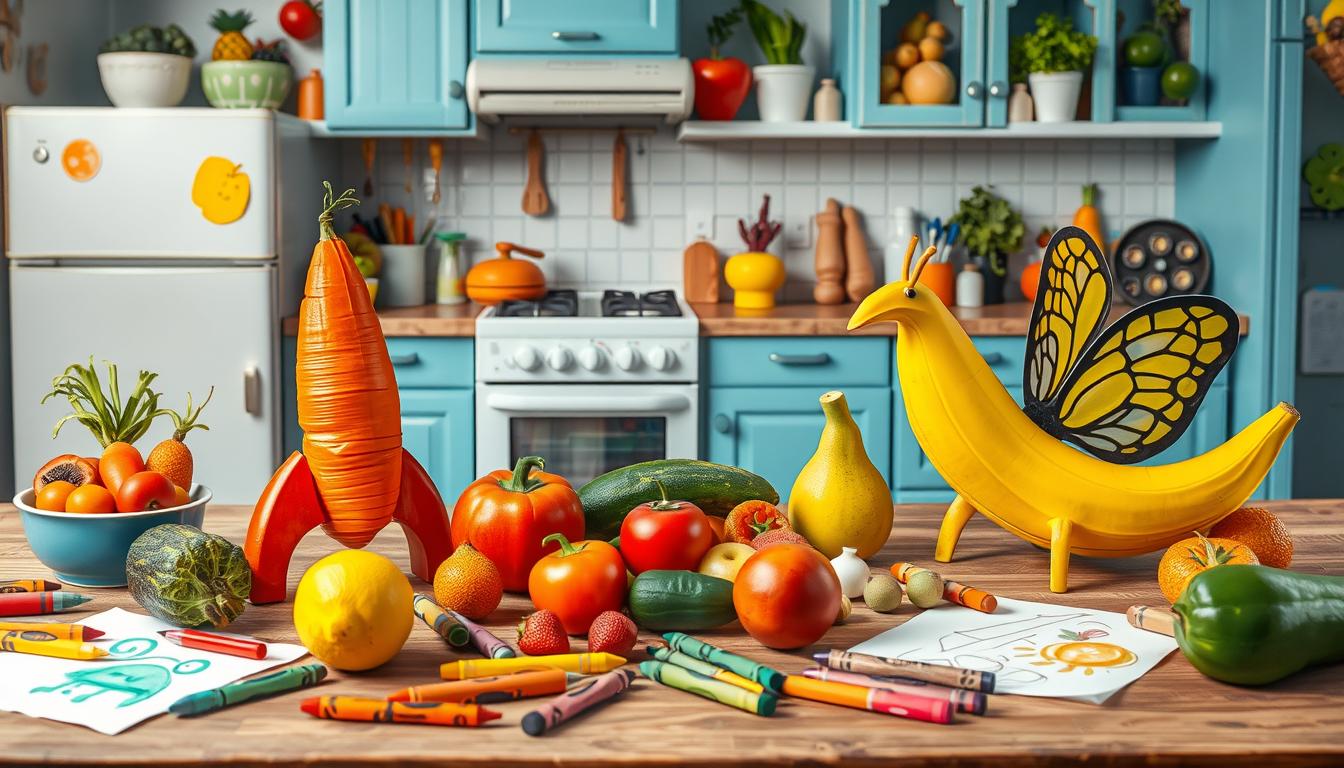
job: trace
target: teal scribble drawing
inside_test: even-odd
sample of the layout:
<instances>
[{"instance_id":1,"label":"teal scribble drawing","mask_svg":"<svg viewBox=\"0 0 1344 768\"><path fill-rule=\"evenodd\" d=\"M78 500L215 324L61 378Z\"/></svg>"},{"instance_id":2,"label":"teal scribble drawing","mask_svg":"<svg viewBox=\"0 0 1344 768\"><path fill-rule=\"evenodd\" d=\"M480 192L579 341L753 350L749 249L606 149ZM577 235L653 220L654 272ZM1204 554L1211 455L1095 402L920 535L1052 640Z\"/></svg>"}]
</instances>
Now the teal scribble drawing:
<instances>
[{"instance_id":1,"label":"teal scribble drawing","mask_svg":"<svg viewBox=\"0 0 1344 768\"><path fill-rule=\"evenodd\" d=\"M152 697L169 686L174 674L183 675L196 674L210 667L210 660L194 659L183 661L167 656L147 656L158 647L158 641L151 638L129 638L117 642L109 648L109 655L139 662L160 661L171 662L171 667L158 664L139 663L110 665L106 662L96 662L94 667L65 673L65 680L54 685L31 688L30 693L57 692L70 698L71 703L80 703L100 694L110 692L121 693L126 697L117 708L131 706Z\"/></svg>"}]
</instances>

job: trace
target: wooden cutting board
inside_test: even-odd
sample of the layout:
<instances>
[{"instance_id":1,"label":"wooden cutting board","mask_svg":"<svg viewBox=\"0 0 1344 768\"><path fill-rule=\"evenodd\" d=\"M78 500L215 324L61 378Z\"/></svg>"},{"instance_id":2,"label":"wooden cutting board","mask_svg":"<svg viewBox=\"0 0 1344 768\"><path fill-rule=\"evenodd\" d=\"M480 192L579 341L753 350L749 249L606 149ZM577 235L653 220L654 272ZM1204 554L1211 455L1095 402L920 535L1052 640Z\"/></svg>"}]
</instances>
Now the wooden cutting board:
<instances>
[{"instance_id":1,"label":"wooden cutting board","mask_svg":"<svg viewBox=\"0 0 1344 768\"><path fill-rule=\"evenodd\" d=\"M713 244L702 238L694 242L685 249L683 256L683 292L687 302L706 303L718 303L720 299L719 293L720 279L719 254Z\"/></svg>"}]
</instances>

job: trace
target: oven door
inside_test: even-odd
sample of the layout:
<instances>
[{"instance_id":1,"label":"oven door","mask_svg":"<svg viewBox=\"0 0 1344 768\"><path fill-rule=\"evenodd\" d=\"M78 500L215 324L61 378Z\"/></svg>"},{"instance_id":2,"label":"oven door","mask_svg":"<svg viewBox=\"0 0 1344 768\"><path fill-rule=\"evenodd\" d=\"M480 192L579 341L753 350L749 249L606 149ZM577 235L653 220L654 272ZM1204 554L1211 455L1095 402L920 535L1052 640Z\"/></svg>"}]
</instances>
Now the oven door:
<instances>
[{"instance_id":1,"label":"oven door","mask_svg":"<svg viewBox=\"0 0 1344 768\"><path fill-rule=\"evenodd\" d=\"M692 384L584 385L534 385L478 384L476 402L477 474L513 466L519 456L540 455L546 462L545 470L565 477L576 488L607 471L639 462L667 458L697 458L698 388Z\"/></svg>"}]
</instances>

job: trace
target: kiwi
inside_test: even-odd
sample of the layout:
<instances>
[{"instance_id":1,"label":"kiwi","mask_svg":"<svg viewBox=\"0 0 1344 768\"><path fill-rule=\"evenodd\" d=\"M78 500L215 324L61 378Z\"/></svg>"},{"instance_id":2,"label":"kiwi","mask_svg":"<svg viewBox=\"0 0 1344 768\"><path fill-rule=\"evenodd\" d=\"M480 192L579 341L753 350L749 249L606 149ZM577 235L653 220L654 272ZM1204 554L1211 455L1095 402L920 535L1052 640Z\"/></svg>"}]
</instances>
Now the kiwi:
<instances>
[{"instance_id":1,"label":"kiwi","mask_svg":"<svg viewBox=\"0 0 1344 768\"><path fill-rule=\"evenodd\" d=\"M922 570L914 573L909 576L906 583L906 594L912 604L922 609L930 608L939 604L942 600L944 581L940 575L934 572L926 570Z\"/></svg>"},{"instance_id":2,"label":"kiwi","mask_svg":"<svg viewBox=\"0 0 1344 768\"><path fill-rule=\"evenodd\" d=\"M900 584L895 578L887 574L880 573L873 576L866 585L864 591L864 599L867 606L876 612L885 613L894 612L902 603L902 594Z\"/></svg>"}]
</instances>

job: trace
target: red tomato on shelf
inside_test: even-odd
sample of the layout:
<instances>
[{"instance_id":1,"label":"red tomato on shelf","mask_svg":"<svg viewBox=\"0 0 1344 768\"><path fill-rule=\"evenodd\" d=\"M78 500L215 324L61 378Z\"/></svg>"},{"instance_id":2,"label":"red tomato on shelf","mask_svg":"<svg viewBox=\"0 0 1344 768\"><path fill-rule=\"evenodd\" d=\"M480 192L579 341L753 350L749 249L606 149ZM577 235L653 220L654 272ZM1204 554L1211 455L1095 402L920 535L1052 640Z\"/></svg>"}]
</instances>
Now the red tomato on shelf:
<instances>
[{"instance_id":1,"label":"red tomato on shelf","mask_svg":"<svg viewBox=\"0 0 1344 768\"><path fill-rule=\"evenodd\" d=\"M750 67L740 59L730 57L721 59L711 58L701 58L693 62L695 89L694 101L697 114L701 120L732 120L745 100L752 83L752 73Z\"/></svg>"},{"instance_id":2,"label":"red tomato on shelf","mask_svg":"<svg viewBox=\"0 0 1344 768\"><path fill-rule=\"evenodd\" d=\"M301 41L307 40L320 33L322 26L322 20L317 8L310 0L290 0L281 7L279 18L280 27L290 36Z\"/></svg>"},{"instance_id":3,"label":"red tomato on shelf","mask_svg":"<svg viewBox=\"0 0 1344 768\"><path fill-rule=\"evenodd\" d=\"M663 499L640 505L630 512L623 521L620 534L620 552L635 575L650 570L696 570L705 553L714 545L715 537L706 515L700 508L689 502Z\"/></svg>"},{"instance_id":4,"label":"red tomato on shelf","mask_svg":"<svg viewBox=\"0 0 1344 768\"><path fill-rule=\"evenodd\" d=\"M133 475L122 482L116 493L116 504L118 512L136 512L154 509L163 509L177 506L177 488L164 474L152 471L142 471Z\"/></svg>"}]
</instances>

